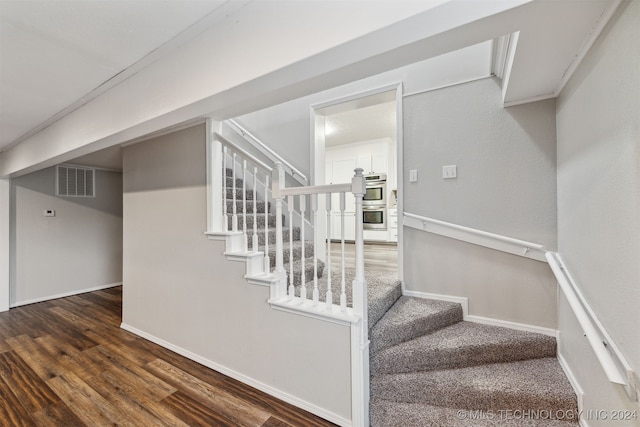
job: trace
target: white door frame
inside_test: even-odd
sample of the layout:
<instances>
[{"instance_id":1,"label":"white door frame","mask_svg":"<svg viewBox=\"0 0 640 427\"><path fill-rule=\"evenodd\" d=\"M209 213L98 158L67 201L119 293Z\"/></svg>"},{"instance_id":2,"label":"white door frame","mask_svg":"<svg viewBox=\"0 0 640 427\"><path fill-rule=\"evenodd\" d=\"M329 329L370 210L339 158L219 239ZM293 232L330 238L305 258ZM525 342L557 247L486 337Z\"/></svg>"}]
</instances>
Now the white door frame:
<instances>
[{"instance_id":1,"label":"white door frame","mask_svg":"<svg viewBox=\"0 0 640 427\"><path fill-rule=\"evenodd\" d=\"M10 179L0 178L0 312L8 311L10 307Z\"/></svg>"},{"instance_id":2,"label":"white door frame","mask_svg":"<svg viewBox=\"0 0 640 427\"><path fill-rule=\"evenodd\" d=\"M369 90L357 93L310 106L310 139L311 143L310 158L312 185L325 184L325 150L324 115L318 113L317 110L367 97L385 92L396 91L396 157L398 225L398 279L403 281L403 228L402 224L403 200L403 119L402 101L403 97L403 82L396 82ZM320 228L324 227L322 220Z\"/></svg>"}]
</instances>

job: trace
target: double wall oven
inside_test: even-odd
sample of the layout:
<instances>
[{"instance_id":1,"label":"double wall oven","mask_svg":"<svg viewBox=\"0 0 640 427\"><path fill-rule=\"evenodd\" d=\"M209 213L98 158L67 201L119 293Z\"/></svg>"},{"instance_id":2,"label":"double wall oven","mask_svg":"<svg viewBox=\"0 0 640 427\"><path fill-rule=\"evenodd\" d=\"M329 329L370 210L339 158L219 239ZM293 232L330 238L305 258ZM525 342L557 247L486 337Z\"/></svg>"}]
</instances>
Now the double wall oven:
<instances>
[{"instance_id":1,"label":"double wall oven","mask_svg":"<svg viewBox=\"0 0 640 427\"><path fill-rule=\"evenodd\" d=\"M363 229L374 230L387 230L387 174L369 174L365 176L366 188L366 192L363 199Z\"/></svg>"}]
</instances>

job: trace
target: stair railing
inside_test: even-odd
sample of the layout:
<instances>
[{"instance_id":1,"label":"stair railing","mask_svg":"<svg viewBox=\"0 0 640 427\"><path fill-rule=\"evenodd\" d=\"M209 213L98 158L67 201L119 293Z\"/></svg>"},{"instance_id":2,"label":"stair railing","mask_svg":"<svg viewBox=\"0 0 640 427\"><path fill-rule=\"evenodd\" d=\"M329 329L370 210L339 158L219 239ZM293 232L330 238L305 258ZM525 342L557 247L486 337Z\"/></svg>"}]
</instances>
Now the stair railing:
<instances>
[{"instance_id":1,"label":"stair railing","mask_svg":"<svg viewBox=\"0 0 640 427\"><path fill-rule=\"evenodd\" d=\"M297 168L273 150L270 147L255 136L233 119L229 119L224 122L227 126L238 134L264 155L271 160L274 164L281 163L285 171L302 185L306 185L308 181L307 177Z\"/></svg>"},{"instance_id":2,"label":"stair railing","mask_svg":"<svg viewBox=\"0 0 640 427\"><path fill-rule=\"evenodd\" d=\"M354 426L368 425L369 391L369 358L367 286L364 274L364 251L362 202L366 190L362 168L356 169L351 183L285 188L284 167L278 163L274 168L272 182L272 196L275 202L276 212L276 248L275 273L278 282L272 292L270 303L304 308L310 313L327 316L331 313L343 313L352 325L352 421ZM301 277L299 291L296 295L292 257L292 245L289 251L290 261L289 284L284 266L282 208L285 197L290 211L294 209L296 196L303 218L307 200L309 198L314 221L313 288L309 299L306 283L306 266L303 235L302 240L300 270ZM352 307L348 309L345 278L346 274L344 237L345 233L345 196L347 192L353 193L355 200L356 224L355 247L355 277L352 283L351 297ZM334 304L331 276L331 198L333 194L338 194L340 202L341 230L341 280L339 292L339 304ZM319 300L320 290L318 286L318 254L316 250L320 237L327 240L327 280L324 301ZM326 221L326 236L318 236L321 220ZM324 212L320 212L323 195L325 201ZM293 233L289 232L290 240Z\"/></svg>"},{"instance_id":3,"label":"stair railing","mask_svg":"<svg viewBox=\"0 0 640 427\"><path fill-rule=\"evenodd\" d=\"M241 251L249 252L249 233L251 237L251 252L257 252L259 248L258 223L260 215L264 214L265 271L269 271L270 266L269 253L269 212L268 203L270 190L270 180L274 169L218 133L214 133L214 138L221 143L222 151L222 169L224 176L222 182L223 187L222 216L222 231L243 233L243 241ZM265 197L264 208L262 212L258 212L257 193L259 185L263 185ZM239 225L238 204L242 205L242 223ZM250 178L253 182L252 189L247 191L247 183ZM247 203L248 195L252 203L251 209L247 212ZM252 218L251 233L247 221L248 217ZM238 188L240 177L243 184Z\"/></svg>"}]
</instances>

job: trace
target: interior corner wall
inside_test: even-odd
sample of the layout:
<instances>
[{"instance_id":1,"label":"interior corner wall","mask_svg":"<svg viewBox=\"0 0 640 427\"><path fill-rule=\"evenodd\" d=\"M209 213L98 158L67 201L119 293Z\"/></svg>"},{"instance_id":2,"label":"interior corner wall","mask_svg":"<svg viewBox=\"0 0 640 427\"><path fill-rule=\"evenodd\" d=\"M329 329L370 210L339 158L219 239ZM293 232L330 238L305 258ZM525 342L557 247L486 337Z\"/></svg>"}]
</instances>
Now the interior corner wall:
<instances>
[{"instance_id":1,"label":"interior corner wall","mask_svg":"<svg viewBox=\"0 0 640 427\"><path fill-rule=\"evenodd\" d=\"M122 280L122 173L96 170L95 179L95 197L60 197L55 195L55 166L40 171L12 179L10 189L10 254L10 300L12 307L120 284ZM55 217L44 217L44 210L55 210Z\"/></svg>"},{"instance_id":2,"label":"interior corner wall","mask_svg":"<svg viewBox=\"0 0 640 427\"><path fill-rule=\"evenodd\" d=\"M540 244L551 250L556 248L556 145L555 100L548 100L507 108L502 108L500 82L493 77L455 86L405 97L403 106L404 116L404 167L403 180L405 212ZM556 305L557 285L550 268L545 263L500 252L404 227L404 277L406 290L456 296L469 298L469 314L548 328L557 327ZM457 165L457 179L442 179L442 168L446 165ZM409 183L408 170L418 170L419 182Z\"/></svg>"},{"instance_id":3,"label":"interior corner wall","mask_svg":"<svg viewBox=\"0 0 640 427\"><path fill-rule=\"evenodd\" d=\"M126 147L123 152L124 170L124 201L123 324L130 330L134 329L197 357L208 365L266 389L289 396L344 419L351 419L350 354L350 328L275 310L268 305L269 287L249 285L244 277L246 272L244 263L227 260L224 254L226 242L210 240L204 234L207 225L205 125L200 125Z\"/></svg>"},{"instance_id":4,"label":"interior corner wall","mask_svg":"<svg viewBox=\"0 0 640 427\"><path fill-rule=\"evenodd\" d=\"M10 292L10 277L9 273L10 263L10 183L9 179L0 178L0 312L9 310L10 304L9 298Z\"/></svg>"},{"instance_id":5,"label":"interior corner wall","mask_svg":"<svg viewBox=\"0 0 640 427\"><path fill-rule=\"evenodd\" d=\"M624 1L594 44L557 99L558 153L558 249L568 270L597 316L636 373L640 373L640 262L640 96L640 1ZM600 374L602 370L567 305L560 305L560 353L566 358L585 394L585 409L624 409L632 406L620 387L612 385ZM612 420L587 420L589 426L616 425ZM640 425L637 419L632 425Z\"/></svg>"}]
</instances>

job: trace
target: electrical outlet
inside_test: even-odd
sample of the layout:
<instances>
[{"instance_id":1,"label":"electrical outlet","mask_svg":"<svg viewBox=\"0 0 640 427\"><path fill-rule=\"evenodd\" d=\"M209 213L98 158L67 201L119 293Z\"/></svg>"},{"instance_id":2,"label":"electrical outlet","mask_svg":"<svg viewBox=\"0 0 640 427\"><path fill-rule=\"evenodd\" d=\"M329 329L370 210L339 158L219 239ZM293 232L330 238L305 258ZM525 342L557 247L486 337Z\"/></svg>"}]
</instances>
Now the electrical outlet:
<instances>
[{"instance_id":1,"label":"electrical outlet","mask_svg":"<svg viewBox=\"0 0 640 427\"><path fill-rule=\"evenodd\" d=\"M55 210L51 209L46 209L48 210L44 210L44 216L47 217L56 217Z\"/></svg>"},{"instance_id":2,"label":"electrical outlet","mask_svg":"<svg viewBox=\"0 0 640 427\"><path fill-rule=\"evenodd\" d=\"M457 166L455 165L450 165L446 166L442 166L442 177L445 179L449 179L456 178L457 176Z\"/></svg>"}]
</instances>

